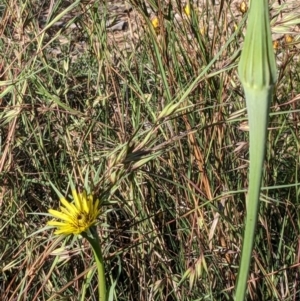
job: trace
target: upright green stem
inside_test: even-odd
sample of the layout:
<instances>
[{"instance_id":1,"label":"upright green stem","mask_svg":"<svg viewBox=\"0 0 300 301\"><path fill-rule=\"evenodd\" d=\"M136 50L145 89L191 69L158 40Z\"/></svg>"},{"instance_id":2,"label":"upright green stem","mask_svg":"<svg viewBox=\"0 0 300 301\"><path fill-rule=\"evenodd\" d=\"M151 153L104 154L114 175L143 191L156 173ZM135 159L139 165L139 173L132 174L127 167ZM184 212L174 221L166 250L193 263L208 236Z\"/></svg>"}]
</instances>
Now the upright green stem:
<instances>
[{"instance_id":1,"label":"upright green stem","mask_svg":"<svg viewBox=\"0 0 300 301\"><path fill-rule=\"evenodd\" d=\"M103 258L101 249L100 245L100 241L99 237L95 228L91 228L90 231L92 235L89 235L85 233L82 235L88 240L92 247L94 256L95 258L98 271L98 285L99 297L99 301L107 301L106 283L105 278L105 270Z\"/></svg>"},{"instance_id":2,"label":"upright green stem","mask_svg":"<svg viewBox=\"0 0 300 301\"><path fill-rule=\"evenodd\" d=\"M249 183L247 202L246 222L243 243L240 267L236 286L235 301L244 301L247 287L247 282L251 260L259 208L259 201L267 137L267 130L270 102L271 102L273 89L277 76L275 58L272 45L269 17L268 0L252 0L249 14L247 31L239 65L239 75L245 92L250 134L250 160Z\"/></svg>"},{"instance_id":3,"label":"upright green stem","mask_svg":"<svg viewBox=\"0 0 300 301\"><path fill-rule=\"evenodd\" d=\"M252 99L252 103L249 107L247 101L248 118L250 130L250 160L249 183L247 202L246 223L245 227L243 244L237 284L235 300L238 301L244 301L247 287L247 283L253 248L259 208L259 201L261 184L263 172L263 167L267 136L267 124L269 109L269 101L264 102L262 99L271 98L272 93L272 89L265 91L256 91L256 97ZM247 93L245 89L246 96L247 98Z\"/></svg>"}]
</instances>

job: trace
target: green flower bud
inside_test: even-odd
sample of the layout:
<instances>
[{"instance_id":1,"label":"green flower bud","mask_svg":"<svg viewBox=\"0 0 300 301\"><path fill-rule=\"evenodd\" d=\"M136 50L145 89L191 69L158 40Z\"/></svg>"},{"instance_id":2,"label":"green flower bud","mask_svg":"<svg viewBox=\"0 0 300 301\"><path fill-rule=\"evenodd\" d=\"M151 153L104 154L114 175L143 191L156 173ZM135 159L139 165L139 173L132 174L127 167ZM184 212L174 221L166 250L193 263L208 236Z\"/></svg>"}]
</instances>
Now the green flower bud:
<instances>
[{"instance_id":1,"label":"green flower bud","mask_svg":"<svg viewBox=\"0 0 300 301\"><path fill-rule=\"evenodd\" d=\"M272 86L275 84L277 76L276 64L275 59L271 36L268 4L267 0L253 0L251 3L248 20L247 28L247 32L244 43L238 70L240 79L243 85L245 90L247 90L247 88L260 89Z\"/></svg>"}]
</instances>

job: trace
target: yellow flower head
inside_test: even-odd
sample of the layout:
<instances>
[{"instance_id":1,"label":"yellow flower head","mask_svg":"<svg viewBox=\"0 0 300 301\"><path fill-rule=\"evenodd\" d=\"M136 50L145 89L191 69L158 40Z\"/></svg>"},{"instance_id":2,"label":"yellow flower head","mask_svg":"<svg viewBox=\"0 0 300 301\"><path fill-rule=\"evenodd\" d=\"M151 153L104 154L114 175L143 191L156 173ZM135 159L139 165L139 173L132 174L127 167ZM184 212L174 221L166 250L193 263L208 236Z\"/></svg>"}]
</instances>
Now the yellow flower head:
<instances>
[{"instance_id":1,"label":"yellow flower head","mask_svg":"<svg viewBox=\"0 0 300 301\"><path fill-rule=\"evenodd\" d=\"M96 223L96 220L100 213L99 205L99 201L98 199L94 202L93 194L87 195L86 190L82 193L77 193L76 189L72 189L72 196L73 194L74 203L69 203L64 197L60 197L60 201L62 204L60 211L49 209L48 211L55 219L59 219L62 221L52 220L47 223L48 225L53 226L57 228L54 234L61 235L79 234L88 230L92 226Z\"/></svg>"},{"instance_id":2,"label":"yellow flower head","mask_svg":"<svg viewBox=\"0 0 300 301\"><path fill-rule=\"evenodd\" d=\"M159 25L160 26L158 17L155 16L151 21L152 25L153 26L155 30L159 29Z\"/></svg>"},{"instance_id":3,"label":"yellow flower head","mask_svg":"<svg viewBox=\"0 0 300 301\"><path fill-rule=\"evenodd\" d=\"M189 3L187 3L184 7L184 11L187 16L189 17L191 13L191 11Z\"/></svg>"},{"instance_id":4,"label":"yellow flower head","mask_svg":"<svg viewBox=\"0 0 300 301\"><path fill-rule=\"evenodd\" d=\"M239 8L240 12L242 12L244 14L247 12L248 8L247 3L244 1L243 1L239 4Z\"/></svg>"},{"instance_id":5,"label":"yellow flower head","mask_svg":"<svg viewBox=\"0 0 300 301\"><path fill-rule=\"evenodd\" d=\"M288 44L292 43L293 41L293 37L291 35L287 34L284 36L285 43Z\"/></svg>"},{"instance_id":6,"label":"yellow flower head","mask_svg":"<svg viewBox=\"0 0 300 301\"><path fill-rule=\"evenodd\" d=\"M280 45L279 41L278 40L274 40L276 41L273 41L273 48L274 50L278 50L278 49Z\"/></svg>"}]
</instances>

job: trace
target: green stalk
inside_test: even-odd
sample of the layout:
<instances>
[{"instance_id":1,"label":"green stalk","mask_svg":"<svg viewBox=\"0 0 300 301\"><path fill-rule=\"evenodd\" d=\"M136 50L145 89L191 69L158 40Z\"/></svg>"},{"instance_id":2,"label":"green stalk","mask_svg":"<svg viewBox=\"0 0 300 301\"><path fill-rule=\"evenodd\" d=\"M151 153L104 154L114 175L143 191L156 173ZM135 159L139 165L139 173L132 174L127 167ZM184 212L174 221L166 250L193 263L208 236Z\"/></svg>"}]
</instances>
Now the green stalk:
<instances>
[{"instance_id":1,"label":"green stalk","mask_svg":"<svg viewBox=\"0 0 300 301\"><path fill-rule=\"evenodd\" d=\"M102 253L100 246L100 241L99 237L95 228L91 228L90 230L90 234L84 233L82 233L83 237L84 237L88 240L92 247L93 253L96 261L96 265L98 270L98 285L99 297L99 301L107 301L106 283L105 278L105 270L103 258Z\"/></svg>"},{"instance_id":2,"label":"green stalk","mask_svg":"<svg viewBox=\"0 0 300 301\"><path fill-rule=\"evenodd\" d=\"M271 93L262 91L261 93L257 92L256 95L252 94L251 106L247 104L248 116L250 131L250 160L249 183L249 187L247 199L247 204L246 223L245 227L242 251L240 267L239 268L238 280L236 288L236 294L235 301L244 301L248 276L251 260L255 236L255 231L257 222L259 207L259 201L264 159L266 140L266 136L267 118L269 111L269 103L265 101L264 106L260 103L261 99L268 99ZM250 94L247 98L250 99Z\"/></svg>"},{"instance_id":3,"label":"green stalk","mask_svg":"<svg viewBox=\"0 0 300 301\"><path fill-rule=\"evenodd\" d=\"M276 66L271 37L268 4L267 0L252 0L248 20L248 26L244 44L239 65L239 74L245 93L250 135L250 158L249 187L247 199L247 206L246 221L240 266L237 280L235 298L236 301L244 301L247 287L247 282L251 260L259 208L259 201L267 137L267 129L270 103L272 99L273 89L276 79Z\"/></svg>"}]
</instances>

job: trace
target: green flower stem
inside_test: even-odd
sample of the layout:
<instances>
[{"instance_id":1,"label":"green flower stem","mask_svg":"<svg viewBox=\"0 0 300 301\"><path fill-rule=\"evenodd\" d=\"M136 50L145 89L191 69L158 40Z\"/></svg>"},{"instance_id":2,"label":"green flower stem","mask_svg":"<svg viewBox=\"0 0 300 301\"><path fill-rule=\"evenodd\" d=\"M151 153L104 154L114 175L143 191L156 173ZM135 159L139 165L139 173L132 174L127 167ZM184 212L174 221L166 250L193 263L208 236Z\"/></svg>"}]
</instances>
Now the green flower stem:
<instances>
[{"instance_id":1,"label":"green flower stem","mask_svg":"<svg viewBox=\"0 0 300 301\"><path fill-rule=\"evenodd\" d=\"M237 284L235 300L238 301L244 301L247 286L247 282L252 255L252 251L254 243L259 207L259 201L264 159L267 134L266 130L269 110L269 101L261 101L272 97L272 90L270 89L265 91L257 91L250 94L246 92L248 117L250 132L250 163L248 196L247 197L247 206L246 221L243 244ZM251 98L251 102L247 100Z\"/></svg>"},{"instance_id":2,"label":"green flower stem","mask_svg":"<svg viewBox=\"0 0 300 301\"><path fill-rule=\"evenodd\" d=\"M275 58L272 44L269 17L268 0L252 0L249 13L247 31L239 65L239 76L245 92L247 110L250 134L250 158L249 187L247 199L247 206L246 221L240 266L237 280L235 296L235 301L244 301L247 287L247 282L250 266L255 236L255 231L258 217L260 193L267 137L267 129L270 103L272 99L273 89L277 76Z\"/></svg>"},{"instance_id":3,"label":"green flower stem","mask_svg":"<svg viewBox=\"0 0 300 301\"><path fill-rule=\"evenodd\" d=\"M92 227L90 230L91 234L91 235L85 233L81 234L88 240L92 247L94 256L95 258L98 271L98 283L99 297L99 301L107 301L106 283L105 278L105 270L103 258L102 253L100 246L100 240L98 235L96 229Z\"/></svg>"}]
</instances>

